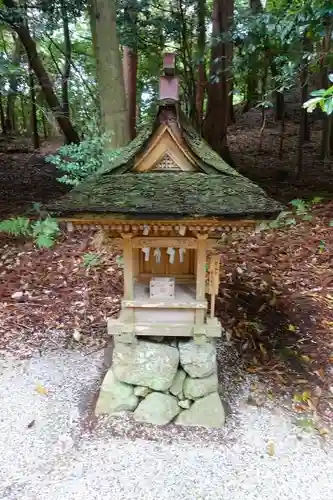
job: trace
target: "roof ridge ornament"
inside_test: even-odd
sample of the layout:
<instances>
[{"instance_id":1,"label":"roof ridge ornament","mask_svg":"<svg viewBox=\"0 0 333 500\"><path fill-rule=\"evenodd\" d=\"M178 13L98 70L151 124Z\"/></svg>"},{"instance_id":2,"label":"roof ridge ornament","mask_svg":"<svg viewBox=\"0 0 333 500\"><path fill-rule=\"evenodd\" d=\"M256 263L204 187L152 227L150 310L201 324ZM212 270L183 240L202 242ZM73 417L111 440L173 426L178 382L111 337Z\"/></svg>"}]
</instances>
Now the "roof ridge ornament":
<instances>
[{"instance_id":1,"label":"roof ridge ornament","mask_svg":"<svg viewBox=\"0 0 333 500\"><path fill-rule=\"evenodd\" d=\"M163 72L164 74L160 76L159 91L159 100L161 101L170 99L170 100L178 102L179 100L179 78L176 74L176 54L171 52L164 54L163 61Z\"/></svg>"}]
</instances>

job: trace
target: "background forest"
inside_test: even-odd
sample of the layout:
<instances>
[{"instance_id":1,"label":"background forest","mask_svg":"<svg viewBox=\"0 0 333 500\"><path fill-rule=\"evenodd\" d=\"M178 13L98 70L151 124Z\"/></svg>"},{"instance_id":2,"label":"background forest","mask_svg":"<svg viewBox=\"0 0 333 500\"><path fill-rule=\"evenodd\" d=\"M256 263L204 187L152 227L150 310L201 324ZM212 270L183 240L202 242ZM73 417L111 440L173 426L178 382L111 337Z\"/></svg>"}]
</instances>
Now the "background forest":
<instances>
[{"instance_id":1,"label":"background forest","mask_svg":"<svg viewBox=\"0 0 333 500\"><path fill-rule=\"evenodd\" d=\"M61 148L61 156L51 157L52 162L65 169L64 182L74 183L101 164L104 153L112 157L154 116L163 52L175 50L181 82L181 101L185 113L213 148L232 164L253 176L253 165L268 159L266 153L276 156L274 177L279 181L291 176L300 177L309 167L303 151L312 154L310 162L329 161L333 152L332 101L328 90L323 113L308 114L302 104L308 101L311 90L329 89L332 55L333 5L329 0L212 0L136 0L46 1L25 1L3 0L0 13L0 76L1 80L0 119L3 136L20 136L31 137L33 148L38 149L44 141L52 141L62 135L66 143L80 145ZM247 161L239 157L253 149L253 127L256 131L254 157ZM266 130L271 128L270 139L267 143ZM319 102L321 95L317 92L315 97ZM316 100L309 107L313 110ZM243 133L236 129L243 126Z\"/></svg>"}]
</instances>

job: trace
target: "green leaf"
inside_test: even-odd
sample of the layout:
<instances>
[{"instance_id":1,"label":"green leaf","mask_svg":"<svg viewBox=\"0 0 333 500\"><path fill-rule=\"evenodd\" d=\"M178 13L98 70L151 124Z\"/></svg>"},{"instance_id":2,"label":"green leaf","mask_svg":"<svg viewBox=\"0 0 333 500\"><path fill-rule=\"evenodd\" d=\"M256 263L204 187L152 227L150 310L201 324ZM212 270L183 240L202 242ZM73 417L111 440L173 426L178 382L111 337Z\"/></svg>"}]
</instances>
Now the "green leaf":
<instances>
[{"instance_id":1,"label":"green leaf","mask_svg":"<svg viewBox=\"0 0 333 500\"><path fill-rule=\"evenodd\" d=\"M302 218L303 221L311 221L313 218L313 216L309 214L305 214Z\"/></svg>"},{"instance_id":2,"label":"green leaf","mask_svg":"<svg viewBox=\"0 0 333 500\"><path fill-rule=\"evenodd\" d=\"M90 252L83 254L83 261L82 263L83 267L88 268L95 267L99 266L102 262L102 257L100 254L91 252Z\"/></svg>"},{"instance_id":3,"label":"green leaf","mask_svg":"<svg viewBox=\"0 0 333 500\"><path fill-rule=\"evenodd\" d=\"M314 110L321 101L323 99L320 97L315 97L303 103L302 107L306 109L310 113L314 111Z\"/></svg>"},{"instance_id":4,"label":"green leaf","mask_svg":"<svg viewBox=\"0 0 333 500\"><path fill-rule=\"evenodd\" d=\"M294 225L298 224L297 223L295 218L288 218L287 220L286 218L285 224L289 226Z\"/></svg>"},{"instance_id":5,"label":"green leaf","mask_svg":"<svg viewBox=\"0 0 333 500\"><path fill-rule=\"evenodd\" d=\"M333 110L333 97L329 97L331 98L326 99L323 104L322 106L322 110L328 115L332 114Z\"/></svg>"},{"instance_id":6,"label":"green leaf","mask_svg":"<svg viewBox=\"0 0 333 500\"><path fill-rule=\"evenodd\" d=\"M51 248L54 244L55 241L53 237L49 235L43 234L42 233L38 235L35 240L36 245L40 248L47 248L47 249Z\"/></svg>"},{"instance_id":7,"label":"green leaf","mask_svg":"<svg viewBox=\"0 0 333 500\"><path fill-rule=\"evenodd\" d=\"M19 236L30 236L30 219L23 217L17 217L6 220L0 222L0 231L10 235L18 237Z\"/></svg>"},{"instance_id":8,"label":"green leaf","mask_svg":"<svg viewBox=\"0 0 333 500\"><path fill-rule=\"evenodd\" d=\"M286 218L288 216L292 215L292 212L290 211L284 211L280 212L280 213L277 218L278 220Z\"/></svg>"},{"instance_id":9,"label":"green leaf","mask_svg":"<svg viewBox=\"0 0 333 500\"><path fill-rule=\"evenodd\" d=\"M333 218L329 223L329 227L333 227Z\"/></svg>"},{"instance_id":10,"label":"green leaf","mask_svg":"<svg viewBox=\"0 0 333 500\"><path fill-rule=\"evenodd\" d=\"M304 200L300 199L293 199L290 203L293 207L301 209L305 208L305 204Z\"/></svg>"},{"instance_id":11,"label":"green leaf","mask_svg":"<svg viewBox=\"0 0 333 500\"><path fill-rule=\"evenodd\" d=\"M310 96L317 97L324 97L325 95L325 89L320 89L322 90L315 90L310 93Z\"/></svg>"}]
</instances>

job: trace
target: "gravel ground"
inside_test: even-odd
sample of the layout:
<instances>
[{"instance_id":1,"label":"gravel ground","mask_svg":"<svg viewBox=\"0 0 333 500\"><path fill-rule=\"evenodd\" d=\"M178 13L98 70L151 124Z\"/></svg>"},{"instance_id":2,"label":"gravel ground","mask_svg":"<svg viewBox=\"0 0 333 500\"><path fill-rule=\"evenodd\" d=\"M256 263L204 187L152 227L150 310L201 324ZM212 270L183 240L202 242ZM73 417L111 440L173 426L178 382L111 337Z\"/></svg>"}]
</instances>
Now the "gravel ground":
<instances>
[{"instance_id":1,"label":"gravel ground","mask_svg":"<svg viewBox=\"0 0 333 500\"><path fill-rule=\"evenodd\" d=\"M93 420L89 418L94 395L103 371L103 353L87 354L69 351L61 351L22 361L6 358L0 359L0 500L100 500L104 499L187 500L212 499L241 500L278 500L319 500L332 498L333 484L333 454L331 443L299 429L293 422L293 417L276 402L258 407L246 403L249 381L235 383L236 377L230 377L223 382L225 394L233 409L224 430L182 429L172 426L163 429L135 424L129 417Z\"/></svg>"}]
</instances>

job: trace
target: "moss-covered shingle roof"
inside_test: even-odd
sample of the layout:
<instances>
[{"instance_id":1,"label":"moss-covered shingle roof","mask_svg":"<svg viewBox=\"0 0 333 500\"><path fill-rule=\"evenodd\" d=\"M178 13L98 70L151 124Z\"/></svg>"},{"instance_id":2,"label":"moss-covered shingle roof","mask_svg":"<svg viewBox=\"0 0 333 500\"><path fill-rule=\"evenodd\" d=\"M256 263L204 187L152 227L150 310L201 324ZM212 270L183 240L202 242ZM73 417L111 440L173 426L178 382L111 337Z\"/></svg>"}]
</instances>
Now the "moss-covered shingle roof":
<instances>
[{"instance_id":1,"label":"moss-covered shingle roof","mask_svg":"<svg viewBox=\"0 0 333 500\"><path fill-rule=\"evenodd\" d=\"M99 175L93 183L85 182L73 189L69 194L53 204L53 212L64 215L85 212L94 213L112 213L127 214L132 217L167 216L171 218L185 216L238 217L247 218L260 217L264 214L268 216L272 216L281 210L280 205L267 197L262 189L240 176L236 177L225 175L209 175L202 173L181 174L175 173L160 173Z\"/></svg>"},{"instance_id":2,"label":"moss-covered shingle roof","mask_svg":"<svg viewBox=\"0 0 333 500\"><path fill-rule=\"evenodd\" d=\"M115 214L132 217L153 217L162 216L171 218L185 216L245 218L260 218L271 217L282 211L282 206L277 202L269 198L261 188L229 166L196 132L173 103L176 118L182 137L196 160L198 167L198 173L183 172L179 173L135 173L131 172L137 154L145 148L159 123L159 112L153 125L144 129L138 136L125 147L120 155L109 165L104 166L75 187L72 191L46 208L56 215L70 217L78 213Z\"/></svg>"}]
</instances>

